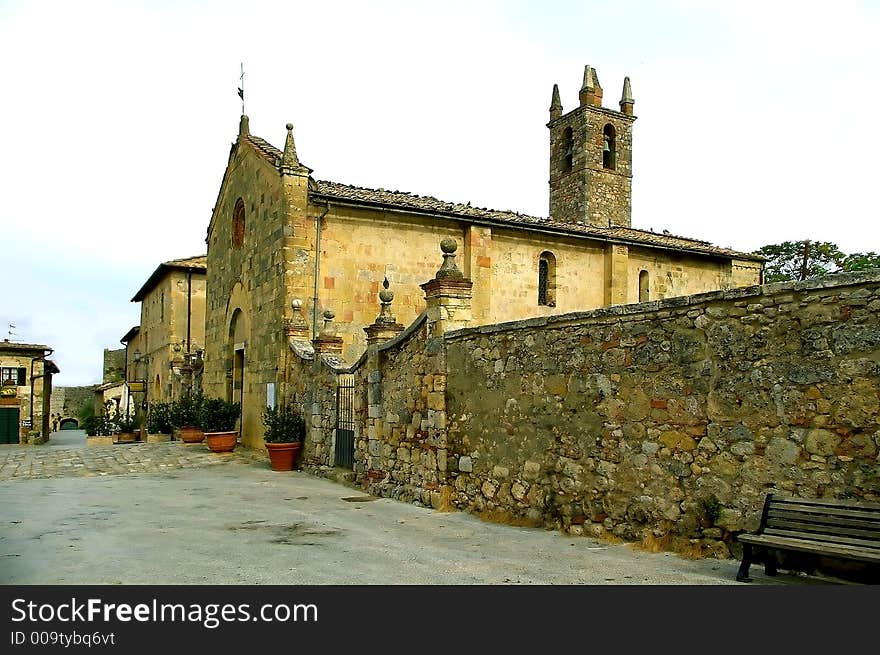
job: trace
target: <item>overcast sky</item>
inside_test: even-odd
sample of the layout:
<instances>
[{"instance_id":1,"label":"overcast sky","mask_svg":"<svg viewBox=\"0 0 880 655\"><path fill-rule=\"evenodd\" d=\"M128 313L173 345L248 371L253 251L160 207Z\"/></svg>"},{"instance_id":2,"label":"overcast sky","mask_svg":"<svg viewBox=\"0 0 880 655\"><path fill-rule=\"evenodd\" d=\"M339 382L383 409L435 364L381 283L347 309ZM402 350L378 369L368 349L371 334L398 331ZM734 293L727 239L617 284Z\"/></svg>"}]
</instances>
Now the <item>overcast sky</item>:
<instances>
[{"instance_id":1,"label":"overcast sky","mask_svg":"<svg viewBox=\"0 0 880 655\"><path fill-rule=\"evenodd\" d=\"M744 251L780 241L806 238L836 242L844 252L880 250L878 203L880 2L677 1L361 2L65 2L0 0L0 59L3 63L0 163L2 257L6 274L0 290L0 332L14 323L13 340L48 344L60 369L56 385L99 383L103 348L120 348L119 340L140 318L132 297L161 261L204 253L207 227L242 109L237 93L240 62L245 66L246 109L253 133L282 148L286 122L293 122L298 154L317 179L406 191L479 206L545 216L548 211L548 112L553 84L558 82L565 112L575 107L585 63L597 68L606 106L617 109L624 75L630 75L635 100L633 226L703 239Z\"/></svg>"}]
</instances>

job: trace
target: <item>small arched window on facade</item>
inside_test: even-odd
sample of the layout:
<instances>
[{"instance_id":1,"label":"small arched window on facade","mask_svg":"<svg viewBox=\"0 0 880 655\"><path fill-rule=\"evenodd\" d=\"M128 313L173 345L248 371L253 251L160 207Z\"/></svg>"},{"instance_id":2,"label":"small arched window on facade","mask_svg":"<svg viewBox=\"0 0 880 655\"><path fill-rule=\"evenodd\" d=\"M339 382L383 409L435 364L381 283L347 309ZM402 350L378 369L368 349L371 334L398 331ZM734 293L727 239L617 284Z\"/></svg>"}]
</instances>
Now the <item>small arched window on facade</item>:
<instances>
[{"instance_id":1,"label":"small arched window on facade","mask_svg":"<svg viewBox=\"0 0 880 655\"><path fill-rule=\"evenodd\" d=\"M650 298L649 297L649 275L646 270L642 270L639 274L639 302L648 302Z\"/></svg>"},{"instance_id":2,"label":"small arched window on facade","mask_svg":"<svg viewBox=\"0 0 880 655\"><path fill-rule=\"evenodd\" d=\"M545 251L540 255L538 265L538 305L555 307L556 303L556 261L555 257L552 253Z\"/></svg>"},{"instance_id":3,"label":"small arched window on facade","mask_svg":"<svg viewBox=\"0 0 880 655\"><path fill-rule=\"evenodd\" d=\"M602 156L603 168L614 170L616 167L616 132L614 126L610 123L605 125L603 132L603 143Z\"/></svg>"},{"instance_id":4,"label":"small arched window on facade","mask_svg":"<svg viewBox=\"0 0 880 655\"><path fill-rule=\"evenodd\" d=\"M563 155L562 164L562 168L563 172L567 172L571 170L573 165L573 132L571 127L567 127L563 132L562 141L562 151Z\"/></svg>"},{"instance_id":5,"label":"small arched window on facade","mask_svg":"<svg viewBox=\"0 0 880 655\"><path fill-rule=\"evenodd\" d=\"M245 227L245 206L242 199L239 197L235 204L233 213L232 230L232 244L234 249L239 249L243 246Z\"/></svg>"}]
</instances>

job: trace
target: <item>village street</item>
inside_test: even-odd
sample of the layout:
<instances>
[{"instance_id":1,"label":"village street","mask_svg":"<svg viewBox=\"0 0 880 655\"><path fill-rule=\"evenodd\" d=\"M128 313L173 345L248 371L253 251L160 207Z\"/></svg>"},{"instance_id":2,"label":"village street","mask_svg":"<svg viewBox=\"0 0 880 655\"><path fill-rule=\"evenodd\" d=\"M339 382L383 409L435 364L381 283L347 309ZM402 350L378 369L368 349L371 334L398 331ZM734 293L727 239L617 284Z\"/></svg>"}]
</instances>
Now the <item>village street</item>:
<instances>
[{"instance_id":1,"label":"village street","mask_svg":"<svg viewBox=\"0 0 880 655\"><path fill-rule=\"evenodd\" d=\"M263 456L241 449L227 455L212 454L204 444L167 443L85 447L82 432L53 433L50 445L33 447L0 447L0 503L3 509L0 533L0 584L416 584L733 585L738 561L690 561L671 554L643 552L626 545L601 543L590 538L566 536L558 532L490 524L464 513L444 513L391 500L371 498L358 490L300 472L272 472ZM754 584L810 584L818 581L788 574L767 578L759 567L753 567Z\"/></svg>"}]
</instances>

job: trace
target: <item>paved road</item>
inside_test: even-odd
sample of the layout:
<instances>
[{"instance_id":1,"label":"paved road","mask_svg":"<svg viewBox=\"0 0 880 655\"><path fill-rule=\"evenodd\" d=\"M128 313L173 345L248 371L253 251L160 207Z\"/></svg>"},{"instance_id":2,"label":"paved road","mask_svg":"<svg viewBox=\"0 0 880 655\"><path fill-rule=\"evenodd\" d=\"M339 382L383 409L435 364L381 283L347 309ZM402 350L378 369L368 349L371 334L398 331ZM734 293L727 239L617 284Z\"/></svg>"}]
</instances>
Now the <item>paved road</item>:
<instances>
[{"instance_id":1,"label":"paved road","mask_svg":"<svg viewBox=\"0 0 880 655\"><path fill-rule=\"evenodd\" d=\"M83 430L64 430L51 433L48 445L55 447L69 447L86 448L86 432Z\"/></svg>"},{"instance_id":2,"label":"paved road","mask_svg":"<svg viewBox=\"0 0 880 655\"><path fill-rule=\"evenodd\" d=\"M671 554L655 554L549 531L489 524L464 513L442 513L387 499L376 499L351 488L300 472L272 472L262 455L240 450L228 455L211 454L205 446L176 443L79 448L13 447L0 451L0 508L0 584L602 584L733 585L737 561L690 561ZM789 574L770 579L754 568L755 583L798 584L823 582Z\"/></svg>"},{"instance_id":3,"label":"paved road","mask_svg":"<svg viewBox=\"0 0 880 655\"><path fill-rule=\"evenodd\" d=\"M230 454L214 454L203 444L185 444L179 441L156 444L137 443L100 446L85 446L85 432L78 430L53 432L48 443L53 447L36 446L0 445L0 481L68 477L90 477L137 473L159 473L181 468L190 468L226 464L232 461L262 459L259 455L250 451L243 451Z\"/></svg>"}]
</instances>

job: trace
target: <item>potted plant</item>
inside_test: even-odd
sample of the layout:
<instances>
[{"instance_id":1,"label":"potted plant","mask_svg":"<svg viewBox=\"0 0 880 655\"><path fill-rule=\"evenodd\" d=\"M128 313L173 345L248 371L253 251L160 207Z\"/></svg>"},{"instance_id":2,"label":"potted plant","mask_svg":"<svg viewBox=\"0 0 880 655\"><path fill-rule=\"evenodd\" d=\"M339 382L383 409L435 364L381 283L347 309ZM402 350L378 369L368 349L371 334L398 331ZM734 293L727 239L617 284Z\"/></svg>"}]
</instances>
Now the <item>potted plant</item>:
<instances>
[{"instance_id":1,"label":"potted plant","mask_svg":"<svg viewBox=\"0 0 880 655\"><path fill-rule=\"evenodd\" d=\"M115 422L117 430L117 438L118 442L125 443L133 442L137 439L135 433L138 428L135 418L129 412L122 414L118 414L115 418Z\"/></svg>"},{"instance_id":2,"label":"potted plant","mask_svg":"<svg viewBox=\"0 0 880 655\"><path fill-rule=\"evenodd\" d=\"M83 427L86 431L87 435L87 445L112 445L114 442L114 435L117 430L117 425L114 418L110 414L110 409L108 405L104 405L99 415L88 416L83 423Z\"/></svg>"},{"instance_id":3,"label":"potted plant","mask_svg":"<svg viewBox=\"0 0 880 655\"><path fill-rule=\"evenodd\" d=\"M190 389L185 390L177 400L172 403L171 416L172 425L177 429L181 439L185 443L198 443L204 440L204 433L201 426L201 417L203 398L201 389Z\"/></svg>"},{"instance_id":4,"label":"potted plant","mask_svg":"<svg viewBox=\"0 0 880 655\"><path fill-rule=\"evenodd\" d=\"M263 438L270 457L270 468L275 471L291 471L295 466L305 436L306 428L305 421L299 412L293 407L288 405L278 408L268 407L263 411L262 419L265 429Z\"/></svg>"},{"instance_id":5,"label":"potted plant","mask_svg":"<svg viewBox=\"0 0 880 655\"><path fill-rule=\"evenodd\" d=\"M236 429L236 424L240 414L240 404L217 398L208 398L203 400L201 418L201 424L208 447L214 452L232 452L237 445L238 433Z\"/></svg>"},{"instance_id":6,"label":"potted plant","mask_svg":"<svg viewBox=\"0 0 880 655\"><path fill-rule=\"evenodd\" d=\"M150 405L147 421L147 443L169 441L173 430L171 422L171 403L158 402Z\"/></svg>"}]
</instances>

